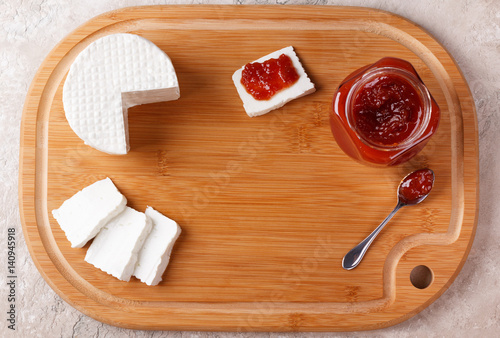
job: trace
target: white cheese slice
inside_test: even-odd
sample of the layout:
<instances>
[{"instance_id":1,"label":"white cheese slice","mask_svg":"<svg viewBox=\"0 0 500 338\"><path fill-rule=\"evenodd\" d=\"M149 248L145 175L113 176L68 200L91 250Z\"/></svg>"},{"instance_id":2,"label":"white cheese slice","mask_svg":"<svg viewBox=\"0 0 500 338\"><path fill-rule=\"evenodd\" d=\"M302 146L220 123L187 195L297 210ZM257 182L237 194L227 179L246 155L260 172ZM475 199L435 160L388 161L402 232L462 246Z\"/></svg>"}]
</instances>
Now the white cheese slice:
<instances>
[{"instance_id":1,"label":"white cheese slice","mask_svg":"<svg viewBox=\"0 0 500 338\"><path fill-rule=\"evenodd\" d=\"M70 242L73 248L79 248L84 246L87 242L95 236L106 223L125 209L127 201L125 197L121 194L110 179L106 179L98 181L78 192L62 204L60 208L52 210L52 214L59 224L61 228Z\"/></svg>"},{"instance_id":2,"label":"white cheese slice","mask_svg":"<svg viewBox=\"0 0 500 338\"><path fill-rule=\"evenodd\" d=\"M277 59L280 55L284 54L290 57L299 76L298 81L291 86L278 92L268 100L256 100L246 89L241 83L242 73L245 66L242 67L233 74L232 78L238 93L243 103L244 108L249 117L253 117L262 115L267 113L270 111L281 107L290 101L309 94L315 92L315 87L305 72L305 71L292 46L287 47L272 53L252 62L253 63L257 62L261 63L270 59Z\"/></svg>"},{"instance_id":3,"label":"white cheese slice","mask_svg":"<svg viewBox=\"0 0 500 338\"><path fill-rule=\"evenodd\" d=\"M105 272L123 281L129 281L134 271L139 252L146 238L151 230L152 224L151 219L144 214L126 206L124 211L114 218L104 226L95 238L89 248L84 260Z\"/></svg>"},{"instance_id":4,"label":"white cheese slice","mask_svg":"<svg viewBox=\"0 0 500 338\"><path fill-rule=\"evenodd\" d=\"M128 122L127 108L137 105L178 99L180 95L177 77L171 61L165 53L149 40L133 34L112 34L94 41L79 54L71 66L63 87L63 104L67 120L72 129L87 145L104 152L111 154L126 154L129 149Z\"/></svg>"},{"instance_id":5,"label":"white cheese slice","mask_svg":"<svg viewBox=\"0 0 500 338\"><path fill-rule=\"evenodd\" d=\"M152 219L153 227L140 252L138 260L133 275L148 285L156 285L162 280L162 276L169 262L171 252L175 243L181 232L181 229L176 222L155 210L149 206L144 213Z\"/></svg>"}]
</instances>

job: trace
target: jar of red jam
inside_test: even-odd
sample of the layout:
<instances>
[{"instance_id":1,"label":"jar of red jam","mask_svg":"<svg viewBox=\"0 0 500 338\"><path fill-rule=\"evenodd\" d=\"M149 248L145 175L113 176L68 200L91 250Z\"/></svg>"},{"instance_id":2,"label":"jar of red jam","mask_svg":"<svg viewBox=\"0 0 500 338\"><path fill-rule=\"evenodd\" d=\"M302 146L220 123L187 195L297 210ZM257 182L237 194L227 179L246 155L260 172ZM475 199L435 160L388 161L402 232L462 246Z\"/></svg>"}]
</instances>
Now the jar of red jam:
<instances>
[{"instance_id":1,"label":"jar of red jam","mask_svg":"<svg viewBox=\"0 0 500 338\"><path fill-rule=\"evenodd\" d=\"M346 154L358 161L366 164L378 166L391 166L405 162L420 152L427 142L437 129L440 117L440 109L412 65L404 60L390 57L386 57L371 65L366 66L350 74L340 85L333 101L333 110L330 116L331 129L337 143Z\"/></svg>"}]
</instances>

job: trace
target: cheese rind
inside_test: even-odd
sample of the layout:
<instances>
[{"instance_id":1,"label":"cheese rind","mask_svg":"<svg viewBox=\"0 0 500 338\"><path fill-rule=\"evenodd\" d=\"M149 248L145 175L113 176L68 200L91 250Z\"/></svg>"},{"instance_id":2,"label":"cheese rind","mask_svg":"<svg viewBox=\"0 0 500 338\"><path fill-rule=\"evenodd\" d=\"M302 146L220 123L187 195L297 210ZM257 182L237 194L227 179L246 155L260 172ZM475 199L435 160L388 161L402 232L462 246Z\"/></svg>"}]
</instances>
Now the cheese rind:
<instances>
[{"instance_id":1,"label":"cheese rind","mask_svg":"<svg viewBox=\"0 0 500 338\"><path fill-rule=\"evenodd\" d=\"M181 232L181 229L176 222L155 210L149 206L144 213L152 219L153 227L149 235L145 241L138 258L133 275L148 285L156 285L162 280L162 276L169 262L171 252L175 243Z\"/></svg>"},{"instance_id":2,"label":"cheese rind","mask_svg":"<svg viewBox=\"0 0 500 338\"><path fill-rule=\"evenodd\" d=\"M87 242L95 236L106 223L125 209L127 201L125 197L121 194L110 179L106 178L86 187L64 202L58 209L52 210L52 214L59 224L61 228L70 242L73 248L79 248L84 246Z\"/></svg>"},{"instance_id":3,"label":"cheese rind","mask_svg":"<svg viewBox=\"0 0 500 338\"><path fill-rule=\"evenodd\" d=\"M248 116L253 117L262 115L267 113L270 111L281 107L290 101L295 99L315 92L315 87L307 75L292 46L290 46L269 54L259 59L252 62L253 63L257 62L261 63L270 59L276 59L283 54L289 56L299 76L298 81L291 86L278 92L268 100L256 100L246 89L241 83L242 73L245 66L242 67L233 74L232 79L239 95L243 103L244 108Z\"/></svg>"},{"instance_id":4,"label":"cheese rind","mask_svg":"<svg viewBox=\"0 0 500 338\"><path fill-rule=\"evenodd\" d=\"M134 271L140 249L151 230L152 224L151 219L144 214L126 206L124 211L114 218L107 224L103 227L90 246L84 260L105 272L123 281L129 281Z\"/></svg>"},{"instance_id":5,"label":"cheese rind","mask_svg":"<svg viewBox=\"0 0 500 338\"><path fill-rule=\"evenodd\" d=\"M112 154L125 154L129 151L128 132L128 116L127 109L132 106L149 103L174 100L180 97L178 82L174 68L170 59L163 51L150 41L139 36L131 34L112 34L94 41L79 54L71 66L63 88L63 104L67 120L73 130L87 145L104 152Z\"/></svg>"}]
</instances>

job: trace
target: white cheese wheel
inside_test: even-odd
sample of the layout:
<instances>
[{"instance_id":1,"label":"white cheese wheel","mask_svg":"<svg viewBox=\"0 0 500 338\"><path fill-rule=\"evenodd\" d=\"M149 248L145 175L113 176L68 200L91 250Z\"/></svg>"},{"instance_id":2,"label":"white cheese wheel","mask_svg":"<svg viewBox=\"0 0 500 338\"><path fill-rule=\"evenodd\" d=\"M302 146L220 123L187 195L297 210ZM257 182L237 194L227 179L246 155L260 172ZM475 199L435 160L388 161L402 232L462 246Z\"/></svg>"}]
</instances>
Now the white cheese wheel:
<instances>
[{"instance_id":1,"label":"white cheese wheel","mask_svg":"<svg viewBox=\"0 0 500 338\"><path fill-rule=\"evenodd\" d=\"M127 109L132 106L144 104L178 99L180 95L177 77L171 61L165 53L149 40L133 34L112 34L99 39L93 42L78 55L71 66L63 88L63 104L67 120L72 129L87 145L104 152L111 154L126 154L129 150Z\"/></svg>"}]
</instances>

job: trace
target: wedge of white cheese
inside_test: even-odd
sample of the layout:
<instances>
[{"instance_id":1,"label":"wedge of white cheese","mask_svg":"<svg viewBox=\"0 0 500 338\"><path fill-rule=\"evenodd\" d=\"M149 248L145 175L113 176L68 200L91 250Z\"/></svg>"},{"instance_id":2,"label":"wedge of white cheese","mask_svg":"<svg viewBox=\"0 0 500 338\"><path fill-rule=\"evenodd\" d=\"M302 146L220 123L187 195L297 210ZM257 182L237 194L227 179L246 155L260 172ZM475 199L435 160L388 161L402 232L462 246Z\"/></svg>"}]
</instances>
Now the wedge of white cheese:
<instances>
[{"instance_id":1,"label":"wedge of white cheese","mask_svg":"<svg viewBox=\"0 0 500 338\"><path fill-rule=\"evenodd\" d=\"M170 58L159 48L149 40L133 34L112 34L94 41L79 54L71 66L63 87L63 104L67 120L72 129L87 145L104 152L111 154L126 154L129 150L128 121L128 108L137 105L178 99L180 95L177 77Z\"/></svg>"},{"instance_id":2,"label":"wedge of white cheese","mask_svg":"<svg viewBox=\"0 0 500 338\"><path fill-rule=\"evenodd\" d=\"M105 272L123 281L129 281L134 271L140 249L151 230L152 224L151 219L144 214L126 206L124 211L114 218L107 224L103 227L90 246L84 260Z\"/></svg>"},{"instance_id":3,"label":"wedge of white cheese","mask_svg":"<svg viewBox=\"0 0 500 338\"><path fill-rule=\"evenodd\" d=\"M78 192L62 204L60 208L52 210L52 214L59 224L61 228L70 242L73 248L78 248L82 247L99 232L106 223L125 209L127 201L125 197L121 194L110 179L108 178L98 181Z\"/></svg>"},{"instance_id":4,"label":"wedge of white cheese","mask_svg":"<svg viewBox=\"0 0 500 338\"><path fill-rule=\"evenodd\" d=\"M162 276L169 262L171 252L175 243L181 232L181 229L176 222L155 210L149 206L144 213L152 219L153 227L140 252L139 257L133 275L148 285L156 285L162 280Z\"/></svg>"},{"instance_id":5,"label":"wedge of white cheese","mask_svg":"<svg viewBox=\"0 0 500 338\"><path fill-rule=\"evenodd\" d=\"M299 79L293 85L278 92L268 100L256 100L246 89L241 82L244 66L237 70L232 77L234 84L243 103L243 106L248 116L253 117L262 115L267 113L270 111L281 107L290 101L295 99L315 92L315 87L309 78L305 71L292 46L290 46L269 54L259 59L252 62L253 63L257 62L261 63L270 59L278 59L280 55L284 54L291 58L294 67L299 75Z\"/></svg>"}]
</instances>

